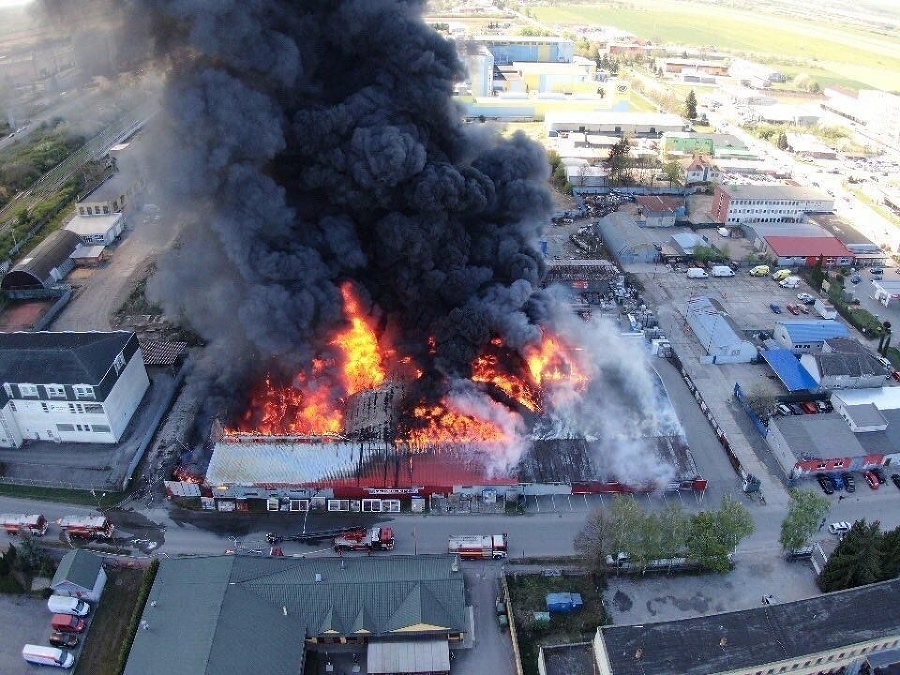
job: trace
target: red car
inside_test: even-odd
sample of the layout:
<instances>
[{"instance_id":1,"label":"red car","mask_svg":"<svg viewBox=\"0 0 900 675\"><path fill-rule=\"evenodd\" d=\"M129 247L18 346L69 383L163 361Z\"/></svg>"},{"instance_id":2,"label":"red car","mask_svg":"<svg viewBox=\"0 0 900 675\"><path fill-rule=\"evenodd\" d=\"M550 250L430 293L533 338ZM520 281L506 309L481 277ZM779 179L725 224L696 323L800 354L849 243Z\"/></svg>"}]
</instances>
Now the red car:
<instances>
[{"instance_id":1,"label":"red car","mask_svg":"<svg viewBox=\"0 0 900 675\"><path fill-rule=\"evenodd\" d=\"M877 477L873 471L868 470L863 473L863 476L866 481L871 489L875 490L879 489L880 483Z\"/></svg>"}]
</instances>

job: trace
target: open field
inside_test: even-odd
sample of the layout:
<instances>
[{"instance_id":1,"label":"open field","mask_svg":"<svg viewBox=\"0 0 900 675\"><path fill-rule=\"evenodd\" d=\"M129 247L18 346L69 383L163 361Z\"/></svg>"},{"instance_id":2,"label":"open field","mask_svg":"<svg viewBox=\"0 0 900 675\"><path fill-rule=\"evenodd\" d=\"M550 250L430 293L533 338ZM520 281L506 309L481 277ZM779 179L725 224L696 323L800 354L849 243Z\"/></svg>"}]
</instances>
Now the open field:
<instances>
[{"instance_id":1,"label":"open field","mask_svg":"<svg viewBox=\"0 0 900 675\"><path fill-rule=\"evenodd\" d=\"M670 3L663 5L653 0L630 0L627 4L611 3L601 5L562 4L551 7L536 7L531 10L535 18L548 25L613 25L647 39L700 46L713 45L719 49L767 57L771 62L808 72L824 84L839 84L857 88L865 86L891 90L900 89L900 41L835 24L803 22L787 17L706 4Z\"/></svg>"}]
</instances>

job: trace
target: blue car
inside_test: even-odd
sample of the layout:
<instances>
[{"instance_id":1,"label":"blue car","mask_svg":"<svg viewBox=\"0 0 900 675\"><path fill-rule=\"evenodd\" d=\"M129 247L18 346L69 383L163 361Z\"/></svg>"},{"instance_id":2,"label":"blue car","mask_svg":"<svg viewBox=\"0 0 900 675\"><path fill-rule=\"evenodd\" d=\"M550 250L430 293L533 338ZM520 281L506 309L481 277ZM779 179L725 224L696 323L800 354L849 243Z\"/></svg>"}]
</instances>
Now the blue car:
<instances>
[{"instance_id":1,"label":"blue car","mask_svg":"<svg viewBox=\"0 0 900 675\"><path fill-rule=\"evenodd\" d=\"M773 303L769 305L769 306L772 312L776 314L780 314L782 313L782 309L781 308L778 304Z\"/></svg>"},{"instance_id":2,"label":"blue car","mask_svg":"<svg viewBox=\"0 0 900 675\"><path fill-rule=\"evenodd\" d=\"M844 478L840 475L835 474L831 476L832 483L835 490L840 491L844 489L845 485Z\"/></svg>"}]
</instances>

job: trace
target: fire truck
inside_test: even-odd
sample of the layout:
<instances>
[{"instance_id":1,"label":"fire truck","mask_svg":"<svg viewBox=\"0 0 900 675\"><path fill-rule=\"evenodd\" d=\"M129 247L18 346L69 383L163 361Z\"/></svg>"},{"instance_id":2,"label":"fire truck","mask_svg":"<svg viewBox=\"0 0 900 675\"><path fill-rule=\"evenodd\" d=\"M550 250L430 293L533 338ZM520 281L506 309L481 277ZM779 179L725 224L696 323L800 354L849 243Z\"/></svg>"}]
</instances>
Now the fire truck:
<instances>
[{"instance_id":1,"label":"fire truck","mask_svg":"<svg viewBox=\"0 0 900 675\"><path fill-rule=\"evenodd\" d=\"M334 538L334 550L338 552L367 550L368 551L393 550L395 542L394 535L392 528L375 527L370 530L361 529L348 532Z\"/></svg>"},{"instance_id":2,"label":"fire truck","mask_svg":"<svg viewBox=\"0 0 900 675\"><path fill-rule=\"evenodd\" d=\"M508 556L507 534L495 534L493 535L452 535L449 539L448 549L449 553L458 555L463 559L502 559Z\"/></svg>"},{"instance_id":3,"label":"fire truck","mask_svg":"<svg viewBox=\"0 0 900 675\"><path fill-rule=\"evenodd\" d=\"M37 514L32 515L20 514L2 514L0 517L0 522L8 535L29 534L35 536L41 536L45 534L48 528L49 523L43 515Z\"/></svg>"},{"instance_id":4,"label":"fire truck","mask_svg":"<svg viewBox=\"0 0 900 675\"><path fill-rule=\"evenodd\" d=\"M115 527L105 516L65 516L56 522L69 536L91 539L96 538L112 538Z\"/></svg>"}]
</instances>

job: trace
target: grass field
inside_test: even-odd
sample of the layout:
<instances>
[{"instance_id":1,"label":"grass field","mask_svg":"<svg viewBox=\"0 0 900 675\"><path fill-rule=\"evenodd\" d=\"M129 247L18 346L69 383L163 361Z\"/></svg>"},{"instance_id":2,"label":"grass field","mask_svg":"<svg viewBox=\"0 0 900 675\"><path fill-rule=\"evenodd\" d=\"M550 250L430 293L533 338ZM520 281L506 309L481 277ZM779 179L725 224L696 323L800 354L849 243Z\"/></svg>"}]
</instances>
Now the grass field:
<instances>
[{"instance_id":1,"label":"grass field","mask_svg":"<svg viewBox=\"0 0 900 675\"><path fill-rule=\"evenodd\" d=\"M140 569L109 570L104 593L99 603L83 650L78 660L77 669L78 673L94 675L118 675L118 657L119 651L129 629L129 620L136 604L140 587L145 571Z\"/></svg>"},{"instance_id":2,"label":"grass field","mask_svg":"<svg viewBox=\"0 0 900 675\"><path fill-rule=\"evenodd\" d=\"M550 7L536 7L531 9L535 18L548 25L582 25L589 24L612 25L629 31L640 37L657 41L699 46L714 46L720 49L766 57L781 65L809 73L824 84L840 84L853 87L866 86L889 90L900 90L900 39L893 39L834 24L799 21L793 18L720 6L682 2L661 4L656 0L630 0L626 3L610 2L602 5L579 4L561 4Z\"/></svg>"}]
</instances>

